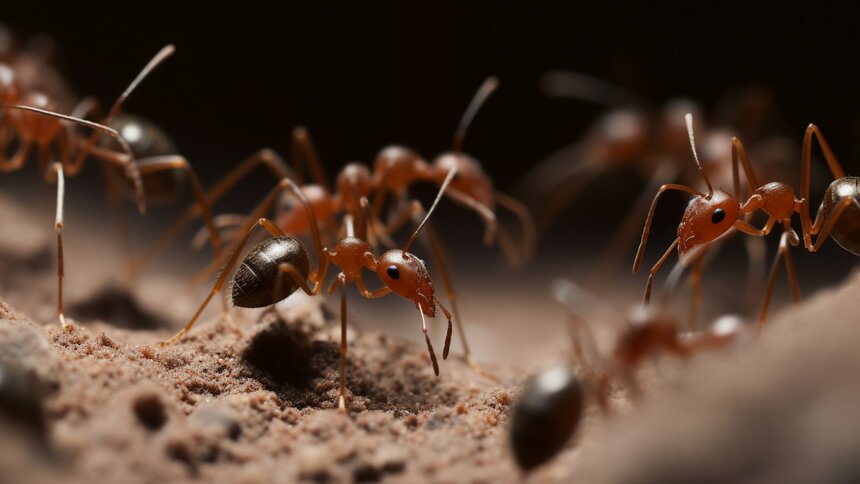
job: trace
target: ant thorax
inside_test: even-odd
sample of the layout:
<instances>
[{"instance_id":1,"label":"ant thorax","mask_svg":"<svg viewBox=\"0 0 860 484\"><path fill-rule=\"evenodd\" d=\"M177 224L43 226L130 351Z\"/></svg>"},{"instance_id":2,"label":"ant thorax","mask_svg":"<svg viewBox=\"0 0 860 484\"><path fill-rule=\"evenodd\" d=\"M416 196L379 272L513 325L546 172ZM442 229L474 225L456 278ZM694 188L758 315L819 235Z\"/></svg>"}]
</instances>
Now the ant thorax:
<instances>
[{"instance_id":1,"label":"ant thorax","mask_svg":"<svg viewBox=\"0 0 860 484\"><path fill-rule=\"evenodd\" d=\"M697 196L690 201L686 209L678 229L677 234L679 239L678 246L679 253L683 254L697 245L713 241L728 231L738 219L740 212L740 202L723 190L717 189L709 196Z\"/></svg>"}]
</instances>

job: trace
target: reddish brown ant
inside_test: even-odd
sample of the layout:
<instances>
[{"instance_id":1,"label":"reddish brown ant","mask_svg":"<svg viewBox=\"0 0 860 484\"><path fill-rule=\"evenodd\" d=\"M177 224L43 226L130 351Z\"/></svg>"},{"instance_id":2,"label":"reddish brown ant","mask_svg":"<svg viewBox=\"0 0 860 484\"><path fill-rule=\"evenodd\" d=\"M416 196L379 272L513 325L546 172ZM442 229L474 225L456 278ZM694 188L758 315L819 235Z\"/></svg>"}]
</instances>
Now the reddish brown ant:
<instances>
[{"instance_id":1,"label":"reddish brown ant","mask_svg":"<svg viewBox=\"0 0 860 484\"><path fill-rule=\"evenodd\" d=\"M440 185L452 167L458 167L458 175L445 194L457 203L473 210L484 220L485 226L484 244L489 245L497 239L510 264L517 266L524 264L533 254L535 242L535 228L530 212L518 201L494 188L492 181L476 159L462 151L466 133L473 119L486 100L498 87L498 79L489 76L479 88L463 115L455 132L451 151L438 156L430 165L420 155L410 149L399 146L388 146L378 154L374 163L373 186L379 191L374 202L374 213L378 215L382 208L384 195L388 192L394 194L397 209L409 211L408 207L404 208L409 187L416 182L426 180ZM498 225L496 214L497 205L501 205L518 217L522 225L523 238L521 251L516 245L509 233Z\"/></svg>"},{"instance_id":2,"label":"reddish brown ant","mask_svg":"<svg viewBox=\"0 0 860 484\"><path fill-rule=\"evenodd\" d=\"M632 170L648 182L631 206L604 249L598 255L588 278L595 288L604 288L623 259L622 254L634 243L638 224L645 215L653 192L662 184L677 179L683 183L701 190L701 181L683 162L688 144L682 113L701 111L695 102L684 99L673 99L659 110L637 95L617 86L582 74L570 72L549 72L541 78L541 87L546 95L591 101L612 108L593 124L584 139L553 154L530 171L523 185L524 194L531 200L541 233L593 181L607 171L623 168ZM718 102L715 118L723 121L716 126L702 126L701 117L697 117L697 132L704 133L701 157L703 165L720 184L731 185L731 148L725 140L739 133L756 140L755 148L768 162L765 166L767 173L783 172L793 144L783 137L762 137L763 128L775 110L770 92L761 86L748 86ZM755 281L764 276L764 244L758 239L745 239L750 264L749 295L756 295ZM699 280L694 278L689 320L690 326L695 321L699 298Z\"/></svg>"},{"instance_id":3,"label":"reddish brown ant","mask_svg":"<svg viewBox=\"0 0 860 484\"><path fill-rule=\"evenodd\" d=\"M288 236L267 218L260 218L243 237L232 253L221 275L215 283L210 293L186 326L174 336L160 344L165 347L180 340L192 327L215 294L219 292L239 260L242 250L257 227L265 229L272 237L261 242L246 256L233 276L232 300L234 305L241 307L260 307L269 306L285 298L300 288L308 295L316 295L321 291L330 263L341 270L328 289L329 293L341 288L341 324L339 409L345 410L345 360L347 348L346 334L347 312L346 285L354 283L364 298L377 299L393 292L414 303L422 318L422 328L435 375L439 374L438 362L430 340L425 317L434 317L437 304L449 321L443 352L443 359L448 357L452 333L452 321L450 313L435 296L429 274L423 262L408 251L431 215L457 171L454 167L443 182L433 204L424 219L401 250L389 250L377 259L366 239L367 220L360 220L357 236L348 235L339 241L334 250L322 248L321 239L314 209L301 187L287 177L268 195L267 200L273 200L285 190L301 202L309 221L318 267L316 271L311 271L307 251L298 239ZM375 272L384 286L371 292L365 285L361 274L363 268ZM369 212L366 199L362 199L365 213Z\"/></svg>"},{"instance_id":4,"label":"reddish brown ant","mask_svg":"<svg viewBox=\"0 0 860 484\"><path fill-rule=\"evenodd\" d=\"M750 235L762 237L768 235L777 223L781 223L783 228L778 251L770 272L758 323L760 329L765 321L780 262L784 258L793 298L797 301L800 297L794 266L789 252L790 246L799 245L800 239L791 226L791 218L796 213L800 216L804 247L813 252L817 251L829 235L850 251L856 247L856 238L852 236L852 221L841 218L843 214L856 218L860 211L847 209L858 204L857 195L858 178L846 177L838 161L817 126L811 124L807 129L804 138L801 163L801 199L796 197L792 188L785 183L775 182L759 185L740 139L732 138L732 164L734 184L734 196L721 189L713 189L698 159L694 140L692 115L687 114L686 119L690 144L697 167L707 187L707 194L686 186L674 184L663 185L655 196L648 214L633 268L634 273L638 273L654 213L660 195L672 189L695 195L686 208L674 241L650 271L644 299L648 303L655 274L676 247L681 255L695 247L710 244L731 230L736 230ZM809 203L811 146L812 136L816 137L835 180L828 188L824 201L813 222L810 216ZM744 203L739 198L737 160L740 160L749 184L750 193ZM759 230L740 217L759 210L769 215L765 225ZM814 244L811 238L817 234Z\"/></svg>"},{"instance_id":5,"label":"reddish brown ant","mask_svg":"<svg viewBox=\"0 0 860 484\"><path fill-rule=\"evenodd\" d=\"M57 212L55 224L57 232L58 256L58 317L62 325L66 326L63 308L63 283L64 273L62 239L65 175L73 176L81 171L88 156L93 154L107 171L109 166L121 167L132 182L139 212L144 213L146 206L142 175L150 176L168 170L183 169L187 172L202 212L212 230L213 246L218 248L218 236L212 223L207 203L201 187L189 165L184 160L156 158L145 159L140 166L135 162L133 148L116 130L80 118L80 112L87 112L98 104L88 98L80 103L73 116L64 115L53 112L54 107L49 97L37 92L22 93L14 77L4 78L0 75L0 95L4 109L0 123L10 126L19 140L19 147L10 160L5 157L8 139L0 136L0 171L5 172L19 170L26 161L34 144L38 146L38 162L45 182L57 182ZM156 54L119 97L103 121L108 124L118 113L125 101L143 79L156 67L174 52L173 45L168 45ZM71 121L94 129L94 135L87 140L80 139L74 132L64 129L62 121ZM108 134L117 142L122 153L94 145L100 134ZM48 165L55 151L59 161Z\"/></svg>"}]
</instances>

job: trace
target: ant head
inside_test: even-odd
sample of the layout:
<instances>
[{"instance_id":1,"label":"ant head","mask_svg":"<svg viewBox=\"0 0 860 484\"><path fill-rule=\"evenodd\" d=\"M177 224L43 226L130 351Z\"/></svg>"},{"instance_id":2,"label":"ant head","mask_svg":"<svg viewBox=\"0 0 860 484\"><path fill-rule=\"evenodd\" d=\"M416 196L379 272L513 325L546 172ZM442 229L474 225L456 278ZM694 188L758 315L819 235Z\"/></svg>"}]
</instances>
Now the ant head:
<instances>
[{"instance_id":1,"label":"ant head","mask_svg":"<svg viewBox=\"0 0 860 484\"><path fill-rule=\"evenodd\" d=\"M414 302L425 315L432 318L435 314L434 289L426 266L423 260L408 252L401 250L389 250L380 257L377 263L377 274L381 281L394 292L404 298Z\"/></svg>"},{"instance_id":2,"label":"ant head","mask_svg":"<svg viewBox=\"0 0 860 484\"><path fill-rule=\"evenodd\" d=\"M738 219L740 212L740 202L736 198L724 191L719 189L714 191L710 197L697 196L690 201L685 211L677 232L679 239L679 252L682 254L696 245L712 241L719 237L728 231Z\"/></svg>"},{"instance_id":3,"label":"ant head","mask_svg":"<svg viewBox=\"0 0 860 484\"><path fill-rule=\"evenodd\" d=\"M361 163L354 162L346 165L338 175L336 183L338 193L339 193L348 209L349 213L356 213L361 209L359 201L361 197L368 197L372 189L372 182L370 170L367 166Z\"/></svg>"},{"instance_id":4,"label":"ant head","mask_svg":"<svg viewBox=\"0 0 860 484\"><path fill-rule=\"evenodd\" d=\"M434 291L426 265L424 261L409 253L409 249L435 210L445 191L457 173L457 167L451 169L442 183L433 203L423 219L402 250L389 250L380 257L377 263L377 274L381 281L398 295L414 302L426 316L434 317L436 305Z\"/></svg>"},{"instance_id":5,"label":"ant head","mask_svg":"<svg viewBox=\"0 0 860 484\"><path fill-rule=\"evenodd\" d=\"M391 191L400 191L415 181L427 176L429 170L426 162L417 152L405 147L394 145L384 148L377 156L374 163L374 171L373 186L385 188Z\"/></svg>"},{"instance_id":6,"label":"ant head","mask_svg":"<svg viewBox=\"0 0 860 484\"><path fill-rule=\"evenodd\" d=\"M46 144L53 140L59 133L62 128L62 124L61 120L54 117L43 115L35 112L22 110L12 110L7 113L11 121L23 138L33 140L41 144ZM41 109L47 111L57 111L56 106L47 95L37 92L32 92L27 94L20 99L21 104Z\"/></svg>"},{"instance_id":7,"label":"ant head","mask_svg":"<svg viewBox=\"0 0 860 484\"><path fill-rule=\"evenodd\" d=\"M284 232L290 234L307 234L311 229L311 224L308 218L307 211L301 202L297 200L293 194L286 192L281 195L276 208L276 224ZM318 185L303 185L301 190L313 209L319 220L327 220L331 214L330 197L326 189Z\"/></svg>"},{"instance_id":8,"label":"ant head","mask_svg":"<svg viewBox=\"0 0 860 484\"><path fill-rule=\"evenodd\" d=\"M13 69L9 66L5 64L0 64L0 103L5 104L9 104L16 103L21 95L21 91Z\"/></svg>"},{"instance_id":9,"label":"ant head","mask_svg":"<svg viewBox=\"0 0 860 484\"><path fill-rule=\"evenodd\" d=\"M590 135L594 143L605 151L604 159L611 163L621 163L627 161L634 161L638 163L642 160L640 155L650 141L649 124L649 119L642 111L634 108L623 108L614 110L601 117Z\"/></svg>"},{"instance_id":10,"label":"ant head","mask_svg":"<svg viewBox=\"0 0 860 484\"><path fill-rule=\"evenodd\" d=\"M492 182L483 170L478 160L462 152L447 152L436 158L433 163L433 180L440 185L454 167L458 169L450 184L453 189L465 193L487 205L492 206L493 190Z\"/></svg>"}]
</instances>

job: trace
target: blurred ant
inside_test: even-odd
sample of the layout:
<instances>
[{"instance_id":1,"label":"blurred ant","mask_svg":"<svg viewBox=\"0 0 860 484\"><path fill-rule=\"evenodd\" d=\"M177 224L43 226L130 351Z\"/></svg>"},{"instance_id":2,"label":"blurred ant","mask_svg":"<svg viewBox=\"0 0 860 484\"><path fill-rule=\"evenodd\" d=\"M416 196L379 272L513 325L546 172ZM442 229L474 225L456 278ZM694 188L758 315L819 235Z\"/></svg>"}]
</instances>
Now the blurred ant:
<instances>
[{"instance_id":1,"label":"blurred ant","mask_svg":"<svg viewBox=\"0 0 860 484\"><path fill-rule=\"evenodd\" d=\"M804 136L801 164L801 199L797 198L789 185L781 182L771 182L763 185L759 184L748 160L743 144L736 138L732 138L732 164L734 184L734 196L721 189L713 189L698 159L693 132L692 114L686 114L686 121L691 149L698 169L707 187L707 194L683 185L671 184L663 185L654 198L646 220L633 268L634 273L638 273L654 213L660 195L672 189L694 195L684 213L674 241L650 271L644 298L646 305L649 300L654 275L676 247L681 255L695 247L709 244L733 230L760 237L768 235L777 223L781 223L783 230L777 254L772 265L758 322L759 330L764 325L781 258L785 260L787 275L794 300L799 302L800 294L789 248L800 244L800 239L791 226L791 218L796 213L800 216L804 247L813 252L818 251L829 234L847 250L857 253L857 238L853 233L853 224L859 214L857 197L860 181L855 177L846 177L842 168L818 127L811 123ZM829 187L814 222L811 219L809 205L811 146L813 135L817 140L835 180ZM739 159L748 181L749 192L747 200L743 204L739 198L738 172L737 165ZM740 217L762 210L769 218L760 230ZM817 236L814 244L811 236Z\"/></svg>"},{"instance_id":2,"label":"blurred ant","mask_svg":"<svg viewBox=\"0 0 860 484\"><path fill-rule=\"evenodd\" d=\"M526 207L518 201L494 188L493 183L476 159L463 152L463 147L467 130L476 114L487 99L498 87L498 79L489 76L479 88L463 115L455 132L451 151L441 154L430 165L417 153L407 148L399 146L388 146L378 154L374 163L373 187L379 191L374 202L374 212L377 216L382 209L385 193L392 193L395 200L395 208L398 212L409 211L406 203L409 187L417 181L427 181L440 184L452 167L458 167L458 175L445 194L452 200L474 211L483 219L485 226L484 243L489 246L494 240L498 241L509 263L516 267L523 265L533 255L535 242L535 230L532 216ZM520 219L523 234L522 249L518 249L511 235L498 225L496 216L497 204L504 207Z\"/></svg>"},{"instance_id":3,"label":"blurred ant","mask_svg":"<svg viewBox=\"0 0 860 484\"><path fill-rule=\"evenodd\" d=\"M132 183L139 213L145 213L146 204L143 190L142 172L150 173L177 168L176 163L162 163L158 161L140 167L135 163L132 149L116 131L106 126L81 119L79 112L86 111L95 104L92 100L84 100L71 116L54 112L55 106L47 95L35 91L25 92L16 80L14 72L0 65L0 100L4 109L0 113L0 131L8 127L17 139L18 147L10 159L5 156L11 137L0 134L0 172L18 171L27 160L35 144L37 148L37 161L44 180L49 183L57 182L57 205L55 225L57 233L58 257L58 317L63 327L67 326L63 309L63 284L64 272L62 239L65 175L74 176L81 171L88 156L93 154L103 165L114 165L123 170ZM124 102L137 86L152 70L173 53L174 47L169 44L156 54L119 97L104 120L106 124L116 115ZM94 135L88 140L80 139L75 132L64 128L63 121L69 121L94 129ZM107 134L117 141L123 153L93 145L100 134ZM203 197L199 202L208 218L208 205ZM59 161L50 162L55 155Z\"/></svg>"},{"instance_id":4,"label":"blurred ant","mask_svg":"<svg viewBox=\"0 0 860 484\"><path fill-rule=\"evenodd\" d=\"M585 315L589 313L593 315L607 306L591 293L568 281L557 281L554 286L554 297L570 311L569 329L573 343L572 362L545 370L536 375L528 382L512 413L511 422L511 443L515 458L521 469L530 471L549 460L562 449L578 428L585 408L585 398L593 399L605 414L610 410L610 398L613 392L613 383L625 385L632 396L638 395L639 389L634 374L646 359L663 354L686 359L698 351L722 347L743 341L749 333L738 317L726 316L717 320L706 332L680 334L677 322L664 311L671 288L664 293L664 308L657 310L640 307L631 312L627 318L619 318L610 307L611 318L623 320L625 329L617 337L611 357L602 357L598 351L596 342ZM667 287L674 288L686 264L686 260L677 263Z\"/></svg>"},{"instance_id":5,"label":"blurred ant","mask_svg":"<svg viewBox=\"0 0 860 484\"><path fill-rule=\"evenodd\" d=\"M341 270L328 289L329 294L341 288L341 324L339 410L346 411L345 369L347 345L346 334L347 312L346 285L354 283L364 298L377 299L393 292L414 303L422 317L422 327L434 372L438 377L439 371L438 362L429 337L425 316L434 318L437 304L449 321L443 352L443 359L447 359L452 335L452 321L450 313L435 296L430 276L423 261L408 252L456 174L456 167L449 172L426 216L401 250L389 250L377 258L366 240L367 222L363 215L358 224L359 231L353 235L351 229L337 244L334 250L322 247L320 233L314 209L301 187L287 177L266 198L272 200L285 190L300 201L310 222L311 233L318 264L317 270L312 273L306 249L298 239L287 235L276 225L266 218L260 218L241 240L232 253L223 271L207 297L186 326L170 339L162 342L160 346L168 346L180 340L192 327L215 294L219 292L238 261L242 250L257 227L263 227L272 237L260 243L246 256L233 276L232 299L235 306L252 308L270 306L285 298L300 288L308 295L316 295L321 291L330 263ZM362 278L362 268L375 272L384 286L372 291L366 287ZM362 198L363 213L369 213L367 200Z\"/></svg>"},{"instance_id":6,"label":"blurred ant","mask_svg":"<svg viewBox=\"0 0 860 484\"><path fill-rule=\"evenodd\" d=\"M344 212L356 217L360 209L358 200L362 196L370 196L370 170L358 163L349 163L338 175L336 184L337 192L332 193L309 133L304 127L296 127L292 133L292 151L294 166L289 166L277 152L269 148L259 150L235 166L205 193L208 201L212 206L258 166L264 167L278 180L289 178L301 185L304 193L314 208L315 214L324 229L330 229L335 226L333 219L335 215ZM311 227L304 211L296 206L292 197L285 193L278 199L258 205L250 215L232 214L221 214L212 218L216 230L238 228L238 233L245 233L260 218L266 215L273 205L276 207L275 222L282 230L293 235L309 234ZM198 206L191 206L156 241L133 265L133 272L138 273L165 251L169 246L200 214ZM226 256L222 252L221 257L216 257L210 265L195 277L194 282L206 278L223 262ZM211 229L195 235L193 246L200 246L211 237ZM314 176L314 184L304 184L304 164ZM330 230L324 230L327 239L331 238Z\"/></svg>"},{"instance_id":7,"label":"blurred ant","mask_svg":"<svg viewBox=\"0 0 860 484\"><path fill-rule=\"evenodd\" d=\"M597 287L604 287L623 259L621 255L634 243L638 223L647 211L651 193L663 183L679 178L686 184L695 187L701 183L682 161L686 155L687 137L681 118L682 113L702 111L693 101L682 99L671 100L659 110L638 96L622 88L581 74L569 72L549 72L541 80L542 91L551 96L583 99L613 107L594 123L584 139L555 153L531 170L523 185L524 192L532 199L540 231L546 231L554 219L594 180L607 171L628 167L647 180L647 185L629 209L608 243L595 261L590 278ZM702 163L717 179L718 183L731 184L731 153L725 140L738 133L757 140L757 150L767 154L767 173L780 172L792 144L781 136L761 140L761 126L773 110L772 94L762 87L750 86L718 104L717 112L726 127L708 126L704 136ZM747 249L751 266L751 283L764 269L762 243L747 238ZM695 289L690 321L695 320L697 291ZM700 134L705 126L698 126ZM731 110L726 105L738 106Z\"/></svg>"}]
</instances>

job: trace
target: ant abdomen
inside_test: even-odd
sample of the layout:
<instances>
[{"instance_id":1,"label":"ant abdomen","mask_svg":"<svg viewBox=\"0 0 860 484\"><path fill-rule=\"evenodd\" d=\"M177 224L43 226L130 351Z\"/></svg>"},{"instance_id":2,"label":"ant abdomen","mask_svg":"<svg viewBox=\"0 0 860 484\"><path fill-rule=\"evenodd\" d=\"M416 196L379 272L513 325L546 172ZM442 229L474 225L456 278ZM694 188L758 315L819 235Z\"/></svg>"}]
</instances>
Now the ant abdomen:
<instances>
[{"instance_id":1,"label":"ant abdomen","mask_svg":"<svg viewBox=\"0 0 860 484\"><path fill-rule=\"evenodd\" d=\"M514 456L520 468L526 471L530 471L554 457L566 444L578 427L584 408L584 391L579 379L571 368L564 366L557 366L544 371L536 376L528 383L514 409L511 418L511 440Z\"/></svg>"},{"instance_id":2,"label":"ant abdomen","mask_svg":"<svg viewBox=\"0 0 860 484\"><path fill-rule=\"evenodd\" d=\"M111 121L110 126L116 130L128 145L136 159L142 159L154 157L174 155L178 153L177 148L167 134L154 123L142 117L120 113ZM156 203L168 203L181 193L182 188L185 184L186 172L182 170L168 170L142 175L142 181L147 200ZM109 165L110 169L121 175L116 178L122 182L124 194L131 200L134 196L134 187L128 177L122 174L122 170L114 165ZM100 144L115 151L120 151L121 147L117 141L111 138L101 137Z\"/></svg>"},{"instance_id":3,"label":"ant abdomen","mask_svg":"<svg viewBox=\"0 0 860 484\"><path fill-rule=\"evenodd\" d=\"M245 257L233 277L232 299L235 306L253 308L269 306L285 298L299 288L288 274L280 270L280 264L291 264L301 275L303 280L307 279L309 272L309 259L306 251L300 240L287 236L281 236L264 240Z\"/></svg>"},{"instance_id":4,"label":"ant abdomen","mask_svg":"<svg viewBox=\"0 0 860 484\"><path fill-rule=\"evenodd\" d=\"M855 255L860 256L860 209L856 202L848 206L836 222L830 233L831 237L842 247ZM822 205L822 214L823 220L827 220L830 214L841 201L848 198L852 198L856 201L860 201L860 177L846 176L835 180L830 184L825 193Z\"/></svg>"}]
</instances>

